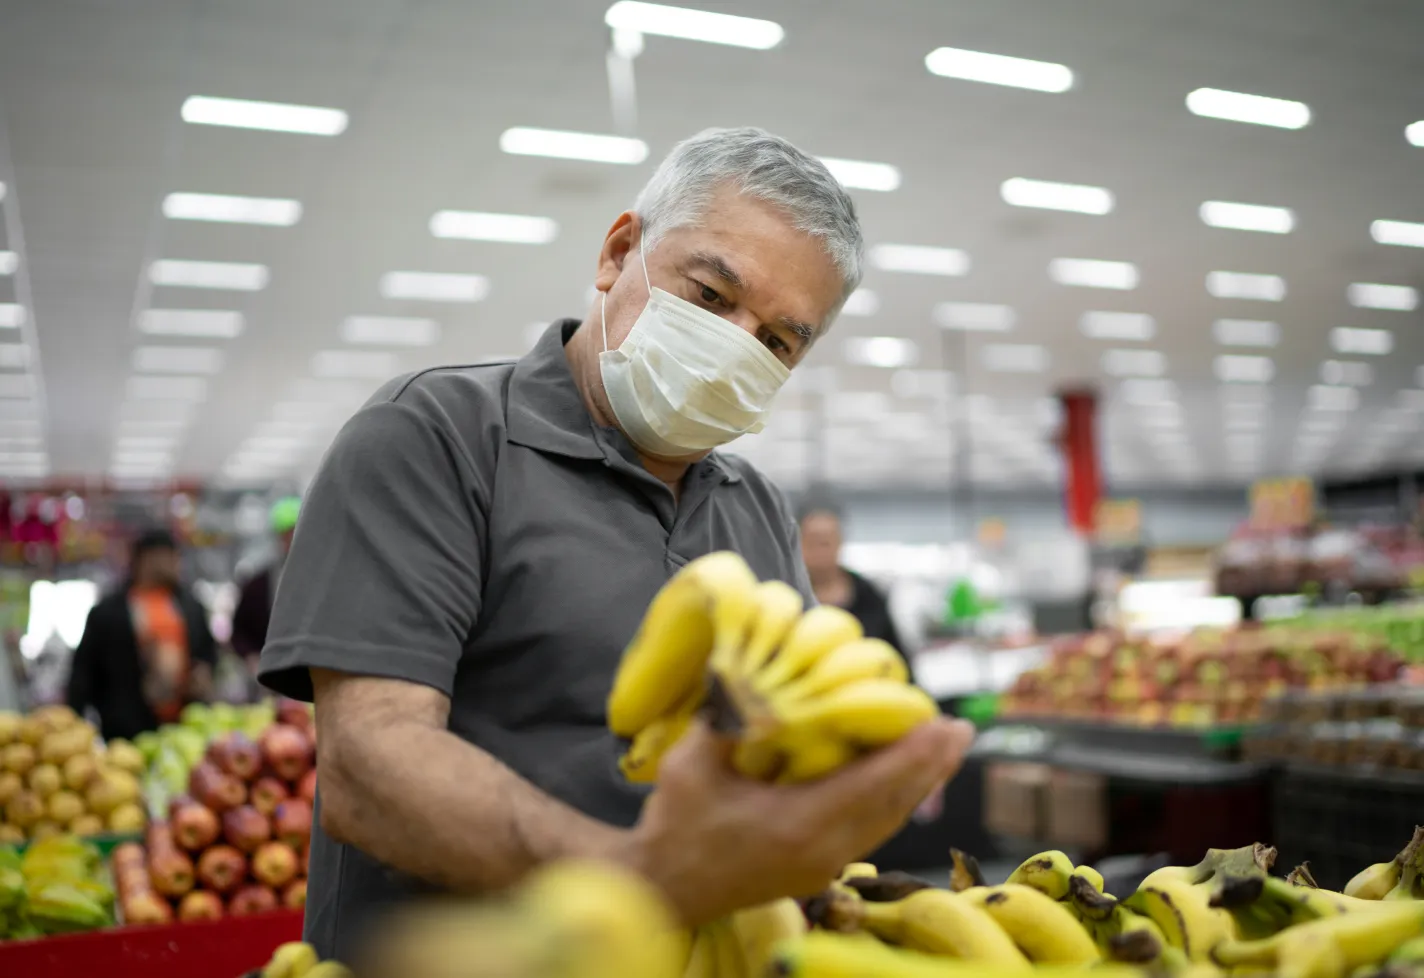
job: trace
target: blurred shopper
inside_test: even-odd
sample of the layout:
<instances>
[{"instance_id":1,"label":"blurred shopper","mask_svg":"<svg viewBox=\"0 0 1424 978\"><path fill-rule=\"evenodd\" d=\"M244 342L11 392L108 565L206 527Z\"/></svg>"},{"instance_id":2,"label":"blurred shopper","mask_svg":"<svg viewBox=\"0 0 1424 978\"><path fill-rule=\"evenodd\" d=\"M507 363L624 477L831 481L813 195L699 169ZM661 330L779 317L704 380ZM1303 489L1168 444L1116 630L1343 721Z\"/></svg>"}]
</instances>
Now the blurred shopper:
<instances>
[{"instance_id":1,"label":"blurred shopper","mask_svg":"<svg viewBox=\"0 0 1424 978\"><path fill-rule=\"evenodd\" d=\"M862 237L851 199L821 163L762 130L709 130L676 146L629 209L615 218L596 256L596 298L585 321L557 321L518 362L428 370L387 384L346 426L329 449L306 496L262 656L262 680L283 694L316 701L321 770L305 932L324 956L349 957L372 912L427 883L468 891L503 888L546 860L580 856L619 860L648 875L689 923L712 920L738 907L822 889L842 864L868 852L902 825L917 803L959 766L972 734L961 723L936 721L820 782L786 787L743 781L728 766L728 747L700 722L662 762L660 785L651 793L623 781L615 763L622 746L605 728L605 703L620 656L656 591L686 561L719 549L737 550L761 578L787 580L811 599L794 523L775 487L748 462L714 449L763 426L774 394L831 323L860 277Z\"/></svg>"},{"instance_id":2,"label":"blurred shopper","mask_svg":"<svg viewBox=\"0 0 1424 978\"><path fill-rule=\"evenodd\" d=\"M841 518L837 511L826 505L812 505L804 509L799 521L803 556L813 591L819 604L839 606L849 611L860 621L867 636L882 639L891 644L910 663L890 612L887 599L869 580L840 565L840 555L843 539Z\"/></svg>"},{"instance_id":3,"label":"blurred shopper","mask_svg":"<svg viewBox=\"0 0 1424 978\"><path fill-rule=\"evenodd\" d=\"M273 602L294 534L301 501L295 497L287 497L274 504L270 514L270 525L278 546L278 555L274 561L256 572L242 587L233 617L231 642L234 650L247 661L254 664L261 651L266 639Z\"/></svg>"},{"instance_id":4,"label":"blurred shopper","mask_svg":"<svg viewBox=\"0 0 1424 978\"><path fill-rule=\"evenodd\" d=\"M174 537L165 530L153 530L141 535L133 546L128 576L119 588L100 600L89 612L83 636L74 654L67 686L67 703L81 714L91 705L98 712L104 738L130 737L176 719L186 703L210 698L216 649L202 604L180 585L180 554Z\"/></svg>"}]
</instances>

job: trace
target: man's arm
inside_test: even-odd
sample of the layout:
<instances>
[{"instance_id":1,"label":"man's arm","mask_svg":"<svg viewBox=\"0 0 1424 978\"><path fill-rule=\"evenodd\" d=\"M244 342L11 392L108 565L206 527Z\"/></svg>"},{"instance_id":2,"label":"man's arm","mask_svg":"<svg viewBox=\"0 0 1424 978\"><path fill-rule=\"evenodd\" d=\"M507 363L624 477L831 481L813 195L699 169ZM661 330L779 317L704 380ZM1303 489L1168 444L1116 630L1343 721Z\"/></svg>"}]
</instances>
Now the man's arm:
<instances>
[{"instance_id":1,"label":"man's arm","mask_svg":"<svg viewBox=\"0 0 1424 978\"><path fill-rule=\"evenodd\" d=\"M538 790L488 754L447 731L448 699L437 690L413 683L313 669L318 734L322 828L335 839L353 845L396 869L451 889L478 890L509 886L538 864L562 856L617 857L629 834L591 819Z\"/></svg>"}]
</instances>

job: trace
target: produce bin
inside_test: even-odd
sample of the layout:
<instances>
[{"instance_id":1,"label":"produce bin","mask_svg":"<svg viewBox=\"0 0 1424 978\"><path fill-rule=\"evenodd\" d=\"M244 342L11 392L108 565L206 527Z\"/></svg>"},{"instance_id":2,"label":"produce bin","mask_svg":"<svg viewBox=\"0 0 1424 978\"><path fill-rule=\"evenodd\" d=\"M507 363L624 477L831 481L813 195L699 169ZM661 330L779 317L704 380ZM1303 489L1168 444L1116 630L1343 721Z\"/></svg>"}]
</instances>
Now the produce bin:
<instances>
[{"instance_id":1,"label":"produce bin","mask_svg":"<svg viewBox=\"0 0 1424 978\"><path fill-rule=\"evenodd\" d=\"M21 941L0 942L0 975L17 978L201 978L232 978L264 965L279 944L300 939L303 917L301 911L284 910L246 917L232 917L210 922L194 922L144 927L129 927Z\"/></svg>"}]
</instances>

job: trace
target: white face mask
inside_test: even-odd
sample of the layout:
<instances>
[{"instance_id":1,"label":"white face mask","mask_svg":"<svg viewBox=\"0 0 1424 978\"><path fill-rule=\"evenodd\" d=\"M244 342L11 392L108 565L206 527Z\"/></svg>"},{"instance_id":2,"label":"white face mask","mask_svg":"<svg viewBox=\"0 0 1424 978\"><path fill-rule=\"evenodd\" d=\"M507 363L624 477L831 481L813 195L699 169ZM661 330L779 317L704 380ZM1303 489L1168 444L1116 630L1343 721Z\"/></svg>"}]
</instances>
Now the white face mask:
<instances>
[{"instance_id":1,"label":"white face mask","mask_svg":"<svg viewBox=\"0 0 1424 978\"><path fill-rule=\"evenodd\" d=\"M638 448L654 456L673 457L692 455L728 443L743 434L761 432L773 398L790 375L789 369L749 333L711 312L653 286L648 279L649 301L618 349L608 349L605 317L602 313L604 350L599 355L600 373L612 410L623 431Z\"/></svg>"}]
</instances>

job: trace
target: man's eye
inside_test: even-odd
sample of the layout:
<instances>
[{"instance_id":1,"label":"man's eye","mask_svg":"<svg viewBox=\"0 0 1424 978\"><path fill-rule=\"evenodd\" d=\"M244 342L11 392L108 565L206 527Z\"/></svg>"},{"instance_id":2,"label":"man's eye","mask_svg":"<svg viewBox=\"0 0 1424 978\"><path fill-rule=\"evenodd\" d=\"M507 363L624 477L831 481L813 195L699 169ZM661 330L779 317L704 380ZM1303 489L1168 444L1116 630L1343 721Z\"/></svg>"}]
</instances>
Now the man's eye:
<instances>
[{"instance_id":1,"label":"man's eye","mask_svg":"<svg viewBox=\"0 0 1424 978\"><path fill-rule=\"evenodd\" d=\"M713 304L721 302L722 298L718 292L706 285L700 285L700 294L703 301Z\"/></svg>"},{"instance_id":2,"label":"man's eye","mask_svg":"<svg viewBox=\"0 0 1424 978\"><path fill-rule=\"evenodd\" d=\"M763 343L774 353L780 353L784 352L789 354L791 351L790 347L778 336L774 333L768 333Z\"/></svg>"}]
</instances>

